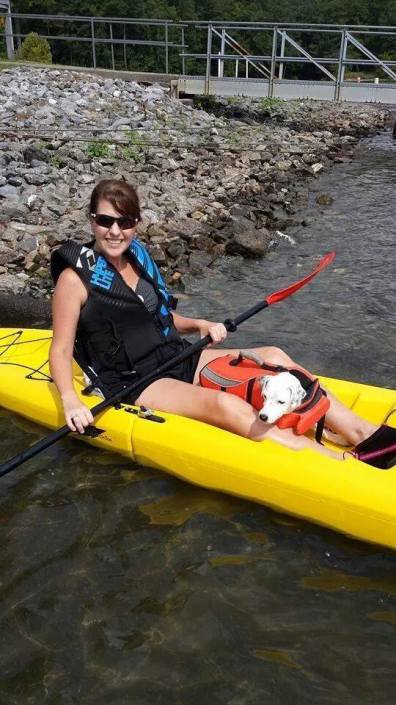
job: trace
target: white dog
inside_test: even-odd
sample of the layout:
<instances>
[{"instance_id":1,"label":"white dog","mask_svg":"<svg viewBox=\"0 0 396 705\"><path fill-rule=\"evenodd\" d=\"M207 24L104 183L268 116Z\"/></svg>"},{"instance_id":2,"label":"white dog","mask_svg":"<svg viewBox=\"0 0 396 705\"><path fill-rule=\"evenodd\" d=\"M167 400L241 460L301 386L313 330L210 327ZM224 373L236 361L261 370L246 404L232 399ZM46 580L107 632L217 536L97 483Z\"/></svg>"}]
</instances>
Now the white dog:
<instances>
[{"instance_id":1,"label":"white dog","mask_svg":"<svg viewBox=\"0 0 396 705\"><path fill-rule=\"evenodd\" d=\"M261 389L264 400L263 408L259 412L259 416L262 421L269 423L274 423L282 416L291 412L299 406L306 395L305 391L297 377L288 372L281 372L275 375L267 375L262 378L262 387Z\"/></svg>"}]
</instances>

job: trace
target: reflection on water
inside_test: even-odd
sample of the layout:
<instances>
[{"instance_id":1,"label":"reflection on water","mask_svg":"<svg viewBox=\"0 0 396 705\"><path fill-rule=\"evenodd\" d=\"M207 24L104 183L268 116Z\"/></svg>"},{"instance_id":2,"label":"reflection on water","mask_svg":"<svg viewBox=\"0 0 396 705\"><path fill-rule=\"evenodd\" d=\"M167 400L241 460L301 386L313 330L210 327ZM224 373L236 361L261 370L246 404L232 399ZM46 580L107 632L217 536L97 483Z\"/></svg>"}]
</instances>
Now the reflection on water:
<instances>
[{"instance_id":1,"label":"reflection on water","mask_svg":"<svg viewBox=\"0 0 396 705\"><path fill-rule=\"evenodd\" d=\"M0 481L0 521L1 667L0 702L14 705L184 705L188 703L219 705L298 704L342 705L393 705L396 634L396 567L394 554L240 500L203 491L155 471L135 466L120 458L66 440ZM226 260L208 280L189 283L182 311L221 318L249 307L254 301L312 269L314 255L337 249L337 263L296 296L247 322L233 337L235 345L259 344L264 341L286 347L300 360L322 372L395 387L394 365L395 333L394 229L395 218L393 186L396 169L396 150L390 149L389 132L362 146L357 161L338 167L312 184L312 205L317 193L329 193L335 198L332 207L311 206L312 225L295 229L296 248L284 242L265 262L246 263ZM40 428L0 412L0 453L7 457L38 439Z\"/></svg>"}]
</instances>

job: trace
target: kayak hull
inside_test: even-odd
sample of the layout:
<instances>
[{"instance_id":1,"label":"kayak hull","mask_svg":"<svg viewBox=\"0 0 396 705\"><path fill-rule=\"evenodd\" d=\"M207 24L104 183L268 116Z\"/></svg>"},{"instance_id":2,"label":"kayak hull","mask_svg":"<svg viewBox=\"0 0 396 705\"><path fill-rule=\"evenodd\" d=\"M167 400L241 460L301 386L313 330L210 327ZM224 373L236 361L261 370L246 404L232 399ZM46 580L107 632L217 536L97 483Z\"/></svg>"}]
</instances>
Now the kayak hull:
<instances>
[{"instance_id":1,"label":"kayak hull","mask_svg":"<svg viewBox=\"0 0 396 705\"><path fill-rule=\"evenodd\" d=\"M119 453L140 464L157 468L199 486L249 499L337 530L357 538L396 549L396 469L378 470L349 456L342 462L324 456L311 449L293 451L271 441L254 442L200 422L175 415L157 412L165 421L160 423L135 415L133 406L121 404L120 408L107 410L95 418L95 426L100 432L96 438L76 437L99 447ZM52 332L46 330L0 329L0 405L53 430L65 424L62 409L55 387L49 376L48 353ZM396 391L336 379L322 378L322 384L348 406L374 423L383 423L392 410L396 410ZM84 386L81 372L76 364L74 371L76 386L80 392ZM83 397L90 408L98 402L98 397ZM389 424L396 424L396 412L389 420Z\"/></svg>"}]
</instances>

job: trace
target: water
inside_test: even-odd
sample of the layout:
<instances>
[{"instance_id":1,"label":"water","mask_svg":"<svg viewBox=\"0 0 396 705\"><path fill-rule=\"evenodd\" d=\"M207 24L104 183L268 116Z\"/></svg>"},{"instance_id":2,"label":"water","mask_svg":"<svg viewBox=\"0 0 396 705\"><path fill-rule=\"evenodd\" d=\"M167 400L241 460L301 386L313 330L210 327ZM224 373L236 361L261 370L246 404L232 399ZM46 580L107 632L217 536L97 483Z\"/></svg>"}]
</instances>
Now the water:
<instances>
[{"instance_id":1,"label":"water","mask_svg":"<svg viewBox=\"0 0 396 705\"><path fill-rule=\"evenodd\" d=\"M188 703L219 705L297 704L392 705L396 640L396 555L243 501L194 488L158 472L133 465L113 455L85 448L68 439L1 480L0 505L1 682L0 702L9 705L184 705ZM339 166L311 184L310 226L289 231L297 245L283 241L265 262L226 260L207 281L188 282L180 311L220 319L243 310L262 297L310 271L317 258L330 249L338 251L335 263L299 294L253 318L229 339L234 345L275 344L285 348L298 360L319 372L395 387L395 238L394 179L396 171L396 150L387 132L363 144L354 163ZM0 455L7 457L38 439L43 430L14 416L0 412ZM334 204L323 208L314 204L317 193L332 194Z\"/></svg>"},{"instance_id":2,"label":"water","mask_svg":"<svg viewBox=\"0 0 396 705\"><path fill-rule=\"evenodd\" d=\"M308 273L323 254L334 249L337 253L334 263L298 294L277 305L273 306L243 325L230 341L233 345L274 344L284 348L299 361L321 373L391 387L396 385L394 354L396 346L395 268L396 254L396 212L393 200L396 174L396 146L386 132L361 145L356 160L348 164L335 165L331 172L310 184L310 201L308 212L313 224L286 231L297 243L293 246L285 239L280 239L278 248L263 261L252 261L228 259L203 287L200 281L192 285L193 301L189 304L193 313L207 311L222 320L229 313L235 314L250 307L252 303ZM319 206L314 202L318 194L330 194L334 199L332 206Z\"/></svg>"}]
</instances>

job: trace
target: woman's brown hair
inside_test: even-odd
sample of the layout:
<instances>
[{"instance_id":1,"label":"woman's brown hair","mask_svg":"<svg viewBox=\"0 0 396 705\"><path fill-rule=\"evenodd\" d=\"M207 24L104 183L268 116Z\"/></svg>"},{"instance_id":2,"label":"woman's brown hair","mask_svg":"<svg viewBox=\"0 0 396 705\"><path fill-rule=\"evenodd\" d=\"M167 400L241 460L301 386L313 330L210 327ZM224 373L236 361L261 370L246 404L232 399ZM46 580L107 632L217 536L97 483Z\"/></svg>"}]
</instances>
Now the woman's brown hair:
<instances>
[{"instance_id":1,"label":"woman's brown hair","mask_svg":"<svg viewBox=\"0 0 396 705\"><path fill-rule=\"evenodd\" d=\"M114 209L122 215L133 217L137 223L141 220L139 199L136 190L132 185L125 181L113 179L106 179L99 182L92 191L90 202L90 214L96 214L100 200L106 200L110 202Z\"/></svg>"}]
</instances>

